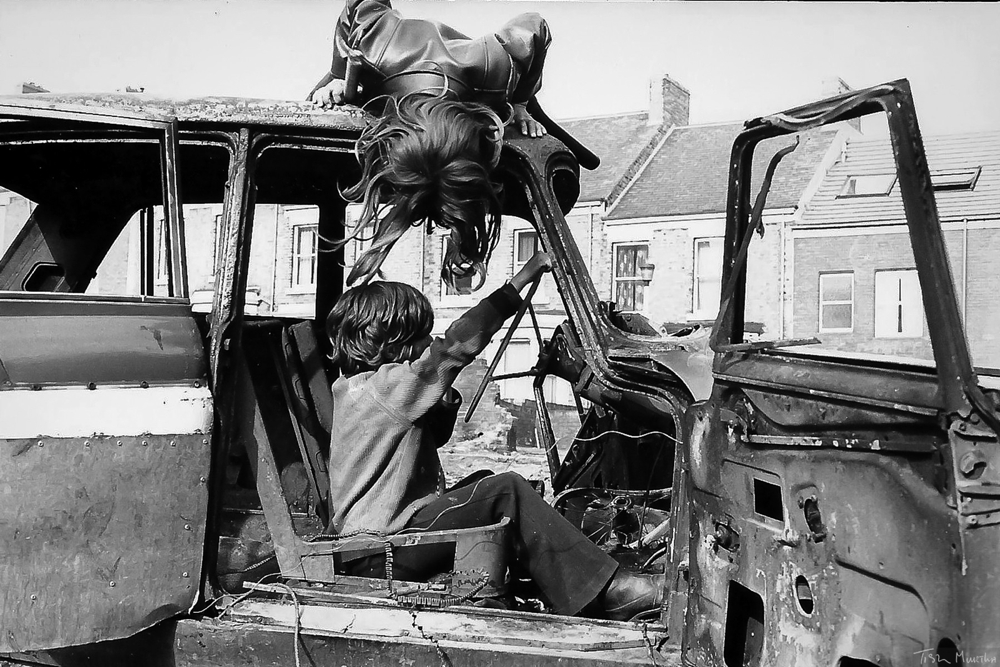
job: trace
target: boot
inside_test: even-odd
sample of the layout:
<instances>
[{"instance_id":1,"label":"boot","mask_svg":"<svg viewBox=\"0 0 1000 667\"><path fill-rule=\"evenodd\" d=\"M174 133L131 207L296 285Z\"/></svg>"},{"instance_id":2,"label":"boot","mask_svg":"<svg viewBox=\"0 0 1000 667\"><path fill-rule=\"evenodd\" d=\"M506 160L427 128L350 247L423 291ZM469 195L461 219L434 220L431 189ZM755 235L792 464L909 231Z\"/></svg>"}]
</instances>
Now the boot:
<instances>
[{"instance_id":1,"label":"boot","mask_svg":"<svg viewBox=\"0 0 1000 667\"><path fill-rule=\"evenodd\" d=\"M653 610L661 606L663 602L663 593L666 581L663 574L645 574L635 573L619 568L606 587L599 598L599 602L607 618L622 621L628 620L642 612Z\"/></svg>"}]
</instances>

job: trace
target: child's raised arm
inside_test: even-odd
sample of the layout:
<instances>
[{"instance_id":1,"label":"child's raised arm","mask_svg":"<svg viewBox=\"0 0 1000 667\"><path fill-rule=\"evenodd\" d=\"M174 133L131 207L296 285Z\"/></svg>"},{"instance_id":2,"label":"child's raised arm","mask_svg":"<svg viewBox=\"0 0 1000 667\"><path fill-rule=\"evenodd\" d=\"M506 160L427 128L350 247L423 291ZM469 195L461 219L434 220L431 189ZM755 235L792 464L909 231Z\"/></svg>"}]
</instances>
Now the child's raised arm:
<instances>
[{"instance_id":1,"label":"child's raised arm","mask_svg":"<svg viewBox=\"0 0 1000 667\"><path fill-rule=\"evenodd\" d=\"M446 331L444 337L434 339L417 361L400 364L376 376L378 398L398 419L408 422L416 421L430 410L453 384L461 370L473 362L503 325L517 310L521 303L518 291L551 268L551 261L545 253L536 253L508 283L488 296L453 322Z\"/></svg>"}]
</instances>

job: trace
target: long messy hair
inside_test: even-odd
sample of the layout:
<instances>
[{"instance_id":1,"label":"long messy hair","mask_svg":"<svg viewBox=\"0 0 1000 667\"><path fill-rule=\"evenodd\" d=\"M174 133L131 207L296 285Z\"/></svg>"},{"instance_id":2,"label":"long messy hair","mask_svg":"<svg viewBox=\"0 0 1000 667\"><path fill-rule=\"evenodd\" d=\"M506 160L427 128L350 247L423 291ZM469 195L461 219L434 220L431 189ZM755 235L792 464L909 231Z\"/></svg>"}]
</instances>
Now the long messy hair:
<instances>
[{"instance_id":1,"label":"long messy hair","mask_svg":"<svg viewBox=\"0 0 1000 667\"><path fill-rule=\"evenodd\" d=\"M361 180L343 192L345 199L364 203L355 230L344 239L373 240L372 244L357 261L348 277L348 284L369 279L375 274L396 242L409 228L426 224L428 232L435 225L451 231L442 268L442 278L451 285L456 278L475 274L484 277L486 263L498 239L500 227L499 185L492 180L491 173L498 163L503 139L503 125L496 113L484 105L457 101L441 93L420 92L407 95L397 101L386 99L384 112L364 130L356 145L356 154L362 166Z\"/></svg>"},{"instance_id":2,"label":"long messy hair","mask_svg":"<svg viewBox=\"0 0 1000 667\"><path fill-rule=\"evenodd\" d=\"M376 369L385 364L415 360L423 342L430 334L434 323L433 309L427 298L418 290L410 285L389 281L375 281L356 286L343 293L327 317L326 330L332 344L331 358L345 376Z\"/></svg>"}]
</instances>

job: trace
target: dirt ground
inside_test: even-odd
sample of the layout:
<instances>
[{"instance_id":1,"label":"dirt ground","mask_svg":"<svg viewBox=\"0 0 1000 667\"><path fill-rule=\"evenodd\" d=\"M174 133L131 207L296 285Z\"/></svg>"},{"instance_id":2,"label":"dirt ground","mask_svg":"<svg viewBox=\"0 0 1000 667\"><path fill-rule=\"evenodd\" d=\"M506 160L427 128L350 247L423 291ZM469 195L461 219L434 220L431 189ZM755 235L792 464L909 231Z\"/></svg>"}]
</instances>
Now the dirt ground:
<instances>
[{"instance_id":1,"label":"dirt ground","mask_svg":"<svg viewBox=\"0 0 1000 667\"><path fill-rule=\"evenodd\" d=\"M452 484L478 470L487 469L497 473L513 471L530 480L544 480L547 491L550 486L548 469L543 450L539 448L523 448L513 452L506 452L506 437L499 438L497 434L485 434L478 437L458 442L453 441L438 450L448 485Z\"/></svg>"}]
</instances>

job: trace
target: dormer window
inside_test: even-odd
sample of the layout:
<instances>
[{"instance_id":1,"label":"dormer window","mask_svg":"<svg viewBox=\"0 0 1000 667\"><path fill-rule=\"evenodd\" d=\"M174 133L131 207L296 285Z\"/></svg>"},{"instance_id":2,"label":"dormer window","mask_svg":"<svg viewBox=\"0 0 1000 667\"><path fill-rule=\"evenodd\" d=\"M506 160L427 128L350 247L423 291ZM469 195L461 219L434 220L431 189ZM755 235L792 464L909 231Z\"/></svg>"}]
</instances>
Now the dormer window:
<instances>
[{"instance_id":1,"label":"dormer window","mask_svg":"<svg viewBox=\"0 0 1000 667\"><path fill-rule=\"evenodd\" d=\"M896 180L896 174L881 174L879 175L861 175L848 177L842 190L838 197L842 198L888 196Z\"/></svg>"},{"instance_id":2,"label":"dormer window","mask_svg":"<svg viewBox=\"0 0 1000 667\"><path fill-rule=\"evenodd\" d=\"M930 173L933 190L939 191L973 190L981 172L982 167L976 167L971 169L934 171Z\"/></svg>"}]
</instances>

